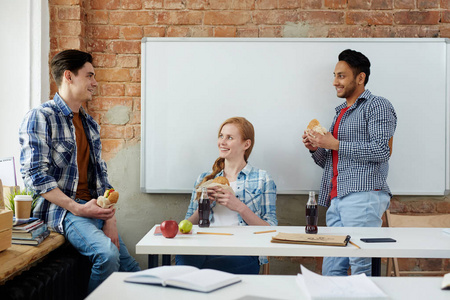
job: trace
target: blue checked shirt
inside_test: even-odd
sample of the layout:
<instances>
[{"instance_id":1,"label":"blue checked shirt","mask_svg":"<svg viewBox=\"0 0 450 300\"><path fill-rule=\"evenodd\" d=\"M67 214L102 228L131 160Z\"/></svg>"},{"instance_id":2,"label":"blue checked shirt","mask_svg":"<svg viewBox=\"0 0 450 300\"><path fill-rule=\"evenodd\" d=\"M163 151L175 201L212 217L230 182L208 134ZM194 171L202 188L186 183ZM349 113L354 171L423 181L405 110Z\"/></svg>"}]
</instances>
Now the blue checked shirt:
<instances>
[{"instance_id":1,"label":"blue checked shirt","mask_svg":"<svg viewBox=\"0 0 450 300\"><path fill-rule=\"evenodd\" d=\"M70 198L75 199L78 183L77 149L75 135L75 128L72 121L73 113L61 97L56 93L53 99L28 112L21 125L19 132L19 138L21 146L21 155L20 159L22 176L26 187L30 189L36 194L42 194L48 192L57 187ZM88 183L91 195L95 198L104 193L105 189L113 188L108 181L106 164L101 157L100 127L81 107L80 111L90 150L90 159L88 171ZM65 216L66 210L48 201L40 196L32 215L45 221L50 229L63 234L63 227L62 223Z\"/></svg>"},{"instance_id":2,"label":"blue checked shirt","mask_svg":"<svg viewBox=\"0 0 450 300\"><path fill-rule=\"evenodd\" d=\"M388 144L389 140L394 134L397 122L397 117L393 106L387 99L373 95L369 90L365 90L343 116L338 129L338 137L339 143L338 158L337 197L341 198L351 193L378 190L384 191L392 196L386 181L388 175L390 152ZM333 176L332 151L327 149L319 148L312 155L315 163L324 169L321 183L318 203L323 206L330 206L331 181ZM341 109L346 107L346 102L336 108L336 114L329 131L332 132Z\"/></svg>"},{"instance_id":3,"label":"blue checked shirt","mask_svg":"<svg viewBox=\"0 0 450 300\"><path fill-rule=\"evenodd\" d=\"M237 176L236 197L249 207L255 214L272 226L276 226L278 223L276 215L276 186L273 180L267 172L253 167L248 163ZM195 189L205 176L209 175L212 172L205 172L200 175L195 183L187 213L185 219L189 218L198 208L198 201L195 201L196 195L196 189ZM239 225L244 226L247 224L238 213ZM223 176L223 170L215 176ZM210 220L214 217L213 211L211 211ZM214 201L211 206L214 207L216 203Z\"/></svg>"}]
</instances>

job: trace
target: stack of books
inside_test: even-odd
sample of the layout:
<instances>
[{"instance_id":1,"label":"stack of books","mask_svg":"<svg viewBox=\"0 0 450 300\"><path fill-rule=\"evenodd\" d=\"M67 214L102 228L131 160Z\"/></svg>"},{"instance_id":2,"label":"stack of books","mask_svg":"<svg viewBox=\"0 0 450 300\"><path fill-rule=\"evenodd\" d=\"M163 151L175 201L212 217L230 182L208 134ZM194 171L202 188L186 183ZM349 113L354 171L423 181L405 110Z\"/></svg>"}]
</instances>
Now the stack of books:
<instances>
[{"instance_id":1,"label":"stack of books","mask_svg":"<svg viewBox=\"0 0 450 300\"><path fill-rule=\"evenodd\" d=\"M0 251L2 251L10 247L11 245L12 229L11 229L13 225L13 212L9 210L0 210Z\"/></svg>"},{"instance_id":2,"label":"stack of books","mask_svg":"<svg viewBox=\"0 0 450 300\"><path fill-rule=\"evenodd\" d=\"M35 218L31 218L27 221L23 222L16 222L12 229L12 244L29 245L39 245L45 238L49 236L50 232L47 227L42 220Z\"/></svg>"}]
</instances>

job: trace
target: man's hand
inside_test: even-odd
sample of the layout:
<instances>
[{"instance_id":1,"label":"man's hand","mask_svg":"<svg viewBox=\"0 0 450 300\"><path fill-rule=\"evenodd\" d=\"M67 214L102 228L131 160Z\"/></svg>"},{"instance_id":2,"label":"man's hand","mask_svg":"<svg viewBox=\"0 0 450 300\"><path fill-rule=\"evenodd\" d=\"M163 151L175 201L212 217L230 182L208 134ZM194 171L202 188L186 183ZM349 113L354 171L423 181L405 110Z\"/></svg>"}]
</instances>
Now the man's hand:
<instances>
[{"instance_id":1,"label":"man's hand","mask_svg":"<svg viewBox=\"0 0 450 300\"><path fill-rule=\"evenodd\" d=\"M96 202L97 201L96 199L92 199L84 204L85 205L79 205L77 208L76 212L71 212L78 216L97 219L107 220L113 217L115 213L115 209L111 208L102 208L98 206Z\"/></svg>"},{"instance_id":2,"label":"man's hand","mask_svg":"<svg viewBox=\"0 0 450 300\"><path fill-rule=\"evenodd\" d=\"M104 222L103 231L107 237L111 238L112 244L113 242L120 251L120 245L119 240L117 227L116 222L116 218L115 216L109 219Z\"/></svg>"},{"instance_id":3,"label":"man's hand","mask_svg":"<svg viewBox=\"0 0 450 300\"><path fill-rule=\"evenodd\" d=\"M329 149L338 151L339 149L339 141L329 132L328 132L324 135L321 134L314 131L309 131L311 132L306 133L306 138L309 142L312 147L316 147L316 151L317 150L318 147L326 149ZM315 150L310 149L311 151L315 151Z\"/></svg>"},{"instance_id":4,"label":"man's hand","mask_svg":"<svg viewBox=\"0 0 450 300\"><path fill-rule=\"evenodd\" d=\"M311 151L315 151L319 148L315 146L310 142L309 136L305 130L304 133L302 136L302 140L306 148Z\"/></svg>"}]
</instances>

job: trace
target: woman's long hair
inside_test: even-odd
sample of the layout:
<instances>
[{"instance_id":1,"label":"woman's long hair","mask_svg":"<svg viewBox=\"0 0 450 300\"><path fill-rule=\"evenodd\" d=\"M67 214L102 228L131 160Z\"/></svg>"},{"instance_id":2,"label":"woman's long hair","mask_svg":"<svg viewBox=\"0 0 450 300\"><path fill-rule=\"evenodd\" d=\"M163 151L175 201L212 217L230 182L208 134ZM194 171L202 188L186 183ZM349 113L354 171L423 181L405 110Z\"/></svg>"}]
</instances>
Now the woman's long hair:
<instances>
[{"instance_id":1,"label":"woman's long hair","mask_svg":"<svg viewBox=\"0 0 450 300\"><path fill-rule=\"evenodd\" d=\"M237 127L240 132L243 141L250 140L251 144L249 148L245 150L244 156L244 160L247 162L250 155L252 151L254 144L254 128L252 124L246 119L242 117L232 117L223 122L219 129L218 136L219 138L222 128L227 124L233 124ZM218 173L224 169L225 163L224 158L219 157L214 163L212 167L212 172L209 176L208 174L199 185L199 186L203 183L209 180L214 178Z\"/></svg>"}]
</instances>

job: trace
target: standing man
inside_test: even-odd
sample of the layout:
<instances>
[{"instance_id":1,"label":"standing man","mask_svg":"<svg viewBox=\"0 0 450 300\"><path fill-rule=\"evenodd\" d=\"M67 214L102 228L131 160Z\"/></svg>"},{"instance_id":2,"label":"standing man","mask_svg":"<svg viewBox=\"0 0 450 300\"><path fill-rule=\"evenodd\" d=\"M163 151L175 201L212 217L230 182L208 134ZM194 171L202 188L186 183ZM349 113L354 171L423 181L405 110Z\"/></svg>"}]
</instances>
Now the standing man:
<instances>
[{"instance_id":1,"label":"standing man","mask_svg":"<svg viewBox=\"0 0 450 300\"><path fill-rule=\"evenodd\" d=\"M304 145L311 153L315 163L324 169L321 184L319 196L319 204L323 206L329 206L326 215L326 222L328 227L381 227L382 223L381 217L389 206L391 194L386 181L388 174L388 163L390 156L391 143L396 127L397 119L395 111L391 103L385 98L373 95L365 87L368 81L370 73L370 63L367 57L361 53L353 50L346 50L340 53L335 69L333 82L339 98L345 98L346 102L336 107L336 113L329 132L324 135L314 132L305 132L302 137ZM322 275L346 275L350 265L352 274L366 273L371 276L371 258L357 258L325 257L323 263Z\"/></svg>"},{"instance_id":2,"label":"standing man","mask_svg":"<svg viewBox=\"0 0 450 300\"><path fill-rule=\"evenodd\" d=\"M44 220L51 230L64 234L65 238L83 255L88 257L93 264L89 285L89 293L93 290L114 271L139 271L138 263L132 258L117 231L115 209L97 207L97 197L103 195L106 189L112 188L108 180L106 164L101 157L100 127L81 105L91 100L97 84L90 54L76 50L66 50L55 55L51 62L51 71L59 90L53 99L28 112L23 121L19 133L21 148L21 170L25 185L40 196L34 211L34 216Z\"/></svg>"}]
</instances>

